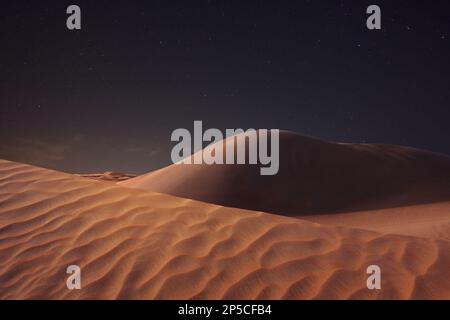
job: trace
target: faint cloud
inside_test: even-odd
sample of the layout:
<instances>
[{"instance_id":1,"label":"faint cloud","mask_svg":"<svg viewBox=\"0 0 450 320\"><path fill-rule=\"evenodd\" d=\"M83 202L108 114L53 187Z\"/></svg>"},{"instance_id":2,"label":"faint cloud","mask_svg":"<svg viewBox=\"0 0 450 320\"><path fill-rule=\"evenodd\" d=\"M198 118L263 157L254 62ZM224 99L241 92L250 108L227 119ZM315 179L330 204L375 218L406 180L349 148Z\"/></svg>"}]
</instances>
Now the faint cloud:
<instances>
[{"instance_id":1,"label":"faint cloud","mask_svg":"<svg viewBox=\"0 0 450 320\"><path fill-rule=\"evenodd\" d=\"M144 156L154 157L160 153L160 149L159 148L141 147L130 147L123 150L127 153L132 154L141 154Z\"/></svg>"},{"instance_id":2,"label":"faint cloud","mask_svg":"<svg viewBox=\"0 0 450 320\"><path fill-rule=\"evenodd\" d=\"M72 140L75 142L80 142L84 140L85 140L85 136L82 134L77 134L73 136Z\"/></svg>"},{"instance_id":3,"label":"faint cloud","mask_svg":"<svg viewBox=\"0 0 450 320\"><path fill-rule=\"evenodd\" d=\"M126 148L125 151L127 153L140 153L145 151L146 149L142 147L128 147L130 148Z\"/></svg>"},{"instance_id":4,"label":"faint cloud","mask_svg":"<svg viewBox=\"0 0 450 320\"><path fill-rule=\"evenodd\" d=\"M17 138L8 143L3 143L0 147L0 156L5 159L27 163L40 165L44 165L50 162L60 161L64 160L66 152L71 147L69 146L54 142L31 138Z\"/></svg>"},{"instance_id":5,"label":"faint cloud","mask_svg":"<svg viewBox=\"0 0 450 320\"><path fill-rule=\"evenodd\" d=\"M149 154L150 157L153 157L159 154L160 153L160 149L156 148L156 149L151 150Z\"/></svg>"}]
</instances>

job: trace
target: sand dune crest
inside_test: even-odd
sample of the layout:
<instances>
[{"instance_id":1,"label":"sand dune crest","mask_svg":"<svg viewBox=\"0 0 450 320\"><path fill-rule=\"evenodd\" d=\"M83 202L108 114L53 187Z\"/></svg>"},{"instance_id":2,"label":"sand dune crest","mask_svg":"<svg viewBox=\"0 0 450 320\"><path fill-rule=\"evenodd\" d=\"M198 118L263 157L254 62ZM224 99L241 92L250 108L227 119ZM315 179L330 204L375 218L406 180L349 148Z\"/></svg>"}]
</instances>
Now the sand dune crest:
<instances>
[{"instance_id":1,"label":"sand dune crest","mask_svg":"<svg viewBox=\"0 0 450 320\"><path fill-rule=\"evenodd\" d=\"M118 183L123 186L164 193L226 206L293 216L380 209L442 201L450 201L450 157L422 150L406 147L391 145L334 143L286 131L280 131L279 141L280 161L278 174L273 176L260 176L260 165L188 165L184 164L174 165ZM224 145L233 143L233 138L227 138ZM246 139L241 133L234 139Z\"/></svg>"}]
</instances>

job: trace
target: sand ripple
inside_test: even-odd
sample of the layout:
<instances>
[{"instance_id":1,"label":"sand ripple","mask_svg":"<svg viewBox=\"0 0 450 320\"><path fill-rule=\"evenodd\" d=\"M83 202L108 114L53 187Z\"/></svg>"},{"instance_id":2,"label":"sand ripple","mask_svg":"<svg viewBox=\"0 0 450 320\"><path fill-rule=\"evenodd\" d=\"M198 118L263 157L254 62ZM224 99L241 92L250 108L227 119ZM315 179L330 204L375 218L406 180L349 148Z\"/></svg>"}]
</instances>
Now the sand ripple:
<instances>
[{"instance_id":1,"label":"sand ripple","mask_svg":"<svg viewBox=\"0 0 450 320\"><path fill-rule=\"evenodd\" d=\"M387 299L450 298L450 242L406 236L386 235L375 232L341 227L327 226L302 220L251 211L223 207L166 195L131 189L76 176L2 160L0 164L0 298L5 299L273 299ZM371 264L378 264L382 270L382 290L368 290L366 286L366 267ZM68 290L66 286L66 267L72 264L80 265L82 272L82 290Z\"/></svg>"}]
</instances>

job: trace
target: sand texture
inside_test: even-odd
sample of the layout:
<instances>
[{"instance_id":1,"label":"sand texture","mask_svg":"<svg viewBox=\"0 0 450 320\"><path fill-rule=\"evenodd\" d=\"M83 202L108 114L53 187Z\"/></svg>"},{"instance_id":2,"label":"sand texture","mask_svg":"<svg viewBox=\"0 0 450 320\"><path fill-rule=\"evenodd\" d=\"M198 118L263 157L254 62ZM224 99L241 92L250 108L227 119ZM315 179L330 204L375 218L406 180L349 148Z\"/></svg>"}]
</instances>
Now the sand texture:
<instances>
[{"instance_id":1,"label":"sand texture","mask_svg":"<svg viewBox=\"0 0 450 320\"><path fill-rule=\"evenodd\" d=\"M378 210L335 214L304 216L300 218L307 220L329 225L359 228L385 233L389 233L416 236L434 239L440 239L450 241L450 202L435 203Z\"/></svg>"},{"instance_id":2,"label":"sand texture","mask_svg":"<svg viewBox=\"0 0 450 320\"><path fill-rule=\"evenodd\" d=\"M126 187L22 164L0 160L0 299L251 299L450 299L450 242L445 240L390 234L353 228L318 224L300 219L247 210L230 208ZM382 272L382 290L369 290L366 286L366 267L372 264L380 265ZM80 265L82 272L82 290L66 289L66 267L72 264Z\"/></svg>"},{"instance_id":3,"label":"sand texture","mask_svg":"<svg viewBox=\"0 0 450 320\"><path fill-rule=\"evenodd\" d=\"M117 182L124 181L128 180L128 179L136 177L136 175L119 172L107 171L108 172L100 173L82 174L78 174L79 176L89 178L96 180L103 181Z\"/></svg>"},{"instance_id":4,"label":"sand texture","mask_svg":"<svg viewBox=\"0 0 450 320\"><path fill-rule=\"evenodd\" d=\"M279 139L280 159L279 173L273 176L260 176L260 165L214 165L198 164L194 165L176 164L118 183L124 186L173 195L221 205L290 216L297 216L380 209L445 201L450 201L450 156L407 147L391 145L334 143L281 130ZM233 139L244 139L243 134L226 140L225 145L233 143Z\"/></svg>"}]
</instances>

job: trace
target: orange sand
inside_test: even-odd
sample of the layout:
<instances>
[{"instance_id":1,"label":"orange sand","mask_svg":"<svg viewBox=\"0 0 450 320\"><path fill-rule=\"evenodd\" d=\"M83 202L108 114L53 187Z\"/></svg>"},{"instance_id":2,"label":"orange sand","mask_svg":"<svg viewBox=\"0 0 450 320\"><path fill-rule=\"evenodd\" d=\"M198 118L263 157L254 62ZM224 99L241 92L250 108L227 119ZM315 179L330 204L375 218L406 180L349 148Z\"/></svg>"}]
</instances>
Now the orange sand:
<instances>
[{"instance_id":1,"label":"orange sand","mask_svg":"<svg viewBox=\"0 0 450 320\"><path fill-rule=\"evenodd\" d=\"M118 183L123 186L188 198L226 206L290 216L299 216L380 209L444 201L450 201L450 156L407 147L391 145L334 143L286 131L280 131L280 164L278 174L273 176L260 176L260 165L192 165L182 164L174 165ZM227 138L224 145L232 143L234 138ZM235 139L245 139L241 133Z\"/></svg>"},{"instance_id":2,"label":"orange sand","mask_svg":"<svg viewBox=\"0 0 450 320\"><path fill-rule=\"evenodd\" d=\"M318 224L299 219L246 210L229 208L166 195L131 189L103 182L12 162L0 160L0 299L186 299L191 298L214 299L418 299L450 298L450 241L399 235L388 235L378 232ZM82 270L82 289L70 291L66 287L66 267L71 264L78 264ZM382 271L382 290L368 290L366 286L366 267L371 264L378 264Z\"/></svg>"},{"instance_id":3,"label":"orange sand","mask_svg":"<svg viewBox=\"0 0 450 320\"><path fill-rule=\"evenodd\" d=\"M443 202L441 203L435 203L378 210L337 214L318 215L310 216L303 216L300 218L323 224L359 228L385 233L399 234L445 240L450 241L450 202Z\"/></svg>"}]
</instances>

